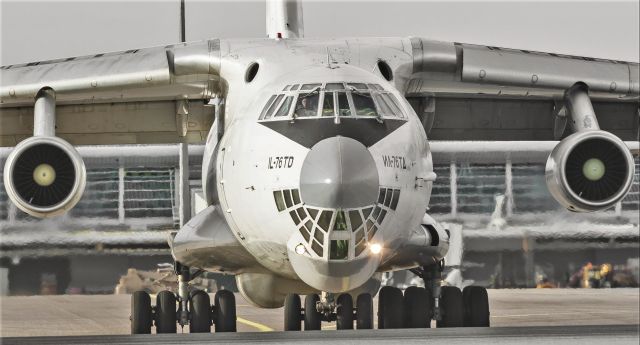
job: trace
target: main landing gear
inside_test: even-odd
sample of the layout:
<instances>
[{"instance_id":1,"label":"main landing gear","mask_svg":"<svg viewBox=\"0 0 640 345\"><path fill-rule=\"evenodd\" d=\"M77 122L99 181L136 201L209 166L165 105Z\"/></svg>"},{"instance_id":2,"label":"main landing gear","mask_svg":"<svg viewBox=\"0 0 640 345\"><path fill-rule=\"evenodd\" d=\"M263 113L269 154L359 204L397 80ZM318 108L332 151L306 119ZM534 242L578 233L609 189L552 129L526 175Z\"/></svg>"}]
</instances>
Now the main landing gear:
<instances>
[{"instance_id":1,"label":"main landing gear","mask_svg":"<svg viewBox=\"0 0 640 345\"><path fill-rule=\"evenodd\" d=\"M410 287L405 290L404 299L403 323L405 328L414 328L429 327L431 319L435 319L437 328L452 327L490 327L490 315L487 291L484 287L474 286L465 287L462 291L454 286L441 286L442 278L442 271L444 267L444 259L438 264L410 270L424 280L425 288ZM384 288L395 289L391 287L385 287L381 290L379 299L380 303L379 310L385 310L382 303L389 303L382 296ZM395 292L388 292L387 294L400 294L399 290ZM425 314L429 316L426 321L424 317ZM383 321L382 325L387 326Z\"/></svg>"},{"instance_id":2,"label":"main landing gear","mask_svg":"<svg viewBox=\"0 0 640 345\"><path fill-rule=\"evenodd\" d=\"M359 294L354 304L353 297L349 294L341 294L335 299L333 294L322 293L322 297L316 294L307 295L305 299L304 308L302 306L300 296L296 294L290 294L286 296L284 308L285 312L284 319L284 331L300 331L304 323L304 331L320 330L322 321L332 322L335 321L337 330L354 329L354 320L356 329L373 329L373 305L372 296L367 293Z\"/></svg>"},{"instance_id":3,"label":"main landing gear","mask_svg":"<svg viewBox=\"0 0 640 345\"><path fill-rule=\"evenodd\" d=\"M147 292L141 291L133 293L131 301L131 334L150 334L153 325L155 325L156 333L176 333L178 324L182 327L189 325L189 333L211 333L211 326L215 324L215 332L236 332L236 314L235 297L233 293L227 290L221 290L216 292L213 305L211 304L209 294L201 290L195 290L189 291L188 282L203 272L199 271L192 275L189 268L176 263L176 271L179 275L179 290L177 295L170 291L162 291L157 295L155 308L151 304L151 298Z\"/></svg>"}]
</instances>

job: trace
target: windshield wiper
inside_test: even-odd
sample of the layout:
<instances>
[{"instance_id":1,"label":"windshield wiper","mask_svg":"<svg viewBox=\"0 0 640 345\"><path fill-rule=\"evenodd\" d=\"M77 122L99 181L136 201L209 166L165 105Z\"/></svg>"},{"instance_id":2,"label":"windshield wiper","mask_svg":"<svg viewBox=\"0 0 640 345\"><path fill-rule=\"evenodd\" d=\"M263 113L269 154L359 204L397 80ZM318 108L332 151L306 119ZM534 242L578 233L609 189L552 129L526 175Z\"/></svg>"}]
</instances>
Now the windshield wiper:
<instances>
[{"instance_id":1,"label":"windshield wiper","mask_svg":"<svg viewBox=\"0 0 640 345\"><path fill-rule=\"evenodd\" d=\"M311 90L303 95L299 96L299 98L306 98L311 96L316 93L319 93L320 89L320 87L317 87L312 90Z\"/></svg>"},{"instance_id":2,"label":"windshield wiper","mask_svg":"<svg viewBox=\"0 0 640 345\"><path fill-rule=\"evenodd\" d=\"M376 120L380 123L384 123L384 119L380 113L379 113L375 107L375 100L370 92L364 92L360 91L354 87L350 85L350 91L361 96L370 98L371 100L374 104L374 108ZM357 108L356 111L357 113Z\"/></svg>"}]
</instances>

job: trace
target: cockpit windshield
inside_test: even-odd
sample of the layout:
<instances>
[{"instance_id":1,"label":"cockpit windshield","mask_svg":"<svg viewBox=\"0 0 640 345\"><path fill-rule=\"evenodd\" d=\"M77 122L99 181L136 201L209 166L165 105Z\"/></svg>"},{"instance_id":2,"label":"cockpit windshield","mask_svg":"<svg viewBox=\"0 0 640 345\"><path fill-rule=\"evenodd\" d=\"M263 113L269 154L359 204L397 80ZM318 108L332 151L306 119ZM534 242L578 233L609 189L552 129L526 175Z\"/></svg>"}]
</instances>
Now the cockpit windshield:
<instances>
[{"instance_id":1,"label":"cockpit windshield","mask_svg":"<svg viewBox=\"0 0 640 345\"><path fill-rule=\"evenodd\" d=\"M318 115L318 104L320 97L320 89L319 85L314 89L306 92L299 92L298 97L294 112L296 117L309 117ZM303 89L304 87L307 85L303 85Z\"/></svg>"},{"instance_id":2,"label":"cockpit windshield","mask_svg":"<svg viewBox=\"0 0 640 345\"><path fill-rule=\"evenodd\" d=\"M259 119L266 120L287 118L338 117L368 117L380 119L389 118L406 118L393 94L386 91L379 84L331 82L326 84L318 83L298 84L288 85L278 94L272 95L265 105Z\"/></svg>"}]
</instances>

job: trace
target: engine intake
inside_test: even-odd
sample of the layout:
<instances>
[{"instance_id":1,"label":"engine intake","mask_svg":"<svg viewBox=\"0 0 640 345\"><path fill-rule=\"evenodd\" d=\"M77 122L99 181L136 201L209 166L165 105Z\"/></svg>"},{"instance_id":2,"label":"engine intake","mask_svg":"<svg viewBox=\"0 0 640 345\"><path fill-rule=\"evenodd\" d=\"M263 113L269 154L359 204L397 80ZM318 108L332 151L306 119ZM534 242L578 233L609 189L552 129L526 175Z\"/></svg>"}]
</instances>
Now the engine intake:
<instances>
[{"instance_id":1,"label":"engine intake","mask_svg":"<svg viewBox=\"0 0 640 345\"><path fill-rule=\"evenodd\" d=\"M86 173L83 161L77 151L67 142L60 138L51 136L36 136L27 139L18 144L7 159L4 169L4 183L8 195L16 206L30 215L41 218L56 216L74 207L83 194L86 182Z\"/></svg>"},{"instance_id":2,"label":"engine intake","mask_svg":"<svg viewBox=\"0 0 640 345\"><path fill-rule=\"evenodd\" d=\"M578 132L561 141L552 151L547 161L546 168L546 181L550 192L559 203L571 211L580 212L592 212L606 209L612 206L623 198L631 187L635 168L633 157L625 144L617 136L605 131L598 130Z\"/></svg>"}]
</instances>

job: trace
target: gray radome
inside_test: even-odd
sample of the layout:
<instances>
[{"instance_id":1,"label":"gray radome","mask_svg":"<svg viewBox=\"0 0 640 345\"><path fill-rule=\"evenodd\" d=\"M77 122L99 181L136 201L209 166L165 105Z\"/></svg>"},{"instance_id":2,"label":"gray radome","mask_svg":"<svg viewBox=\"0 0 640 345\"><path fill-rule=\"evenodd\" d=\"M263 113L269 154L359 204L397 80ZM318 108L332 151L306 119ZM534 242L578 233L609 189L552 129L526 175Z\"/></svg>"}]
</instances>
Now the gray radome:
<instances>
[{"instance_id":1,"label":"gray radome","mask_svg":"<svg viewBox=\"0 0 640 345\"><path fill-rule=\"evenodd\" d=\"M379 177L375 162L371 154L363 144L351 138L337 136L322 140L313 146L304 161L301 172L300 185L302 200L309 205L327 208L357 208L374 204L377 197L379 185Z\"/></svg>"}]
</instances>

